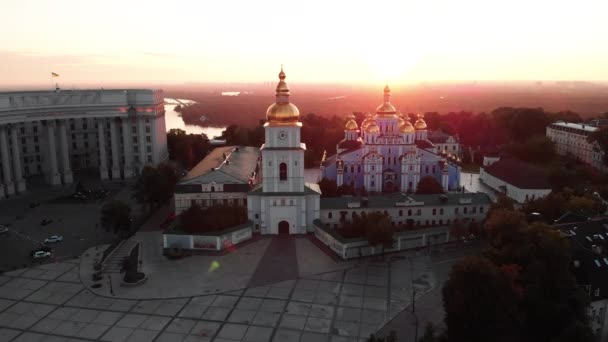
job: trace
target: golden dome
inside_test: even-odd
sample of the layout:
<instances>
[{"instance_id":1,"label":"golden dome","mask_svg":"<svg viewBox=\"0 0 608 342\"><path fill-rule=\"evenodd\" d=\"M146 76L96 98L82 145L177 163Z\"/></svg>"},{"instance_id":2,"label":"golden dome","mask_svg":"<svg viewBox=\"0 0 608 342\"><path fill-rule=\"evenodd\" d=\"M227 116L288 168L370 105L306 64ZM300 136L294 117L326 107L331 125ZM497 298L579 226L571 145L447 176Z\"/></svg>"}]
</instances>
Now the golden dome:
<instances>
[{"instance_id":1,"label":"golden dome","mask_svg":"<svg viewBox=\"0 0 608 342\"><path fill-rule=\"evenodd\" d=\"M397 126L400 127L405 124L405 121L401 115L401 113L398 114Z\"/></svg>"},{"instance_id":2,"label":"golden dome","mask_svg":"<svg viewBox=\"0 0 608 342\"><path fill-rule=\"evenodd\" d=\"M352 131L354 131L358 130L358 126L355 120L353 119L349 119L346 124L345 126L345 130Z\"/></svg>"},{"instance_id":3,"label":"golden dome","mask_svg":"<svg viewBox=\"0 0 608 342\"><path fill-rule=\"evenodd\" d=\"M361 125L362 130L363 129L367 128L372 121L374 121L373 119L373 115L371 113L367 113L366 116Z\"/></svg>"},{"instance_id":4,"label":"golden dome","mask_svg":"<svg viewBox=\"0 0 608 342\"><path fill-rule=\"evenodd\" d=\"M280 80L276 88L276 102L268 107L266 114L267 122L271 124L290 125L296 124L299 120L299 111L297 107L289 102L289 95L290 97L289 89L285 81L286 76L282 67L279 76Z\"/></svg>"},{"instance_id":5,"label":"golden dome","mask_svg":"<svg viewBox=\"0 0 608 342\"><path fill-rule=\"evenodd\" d=\"M419 113L417 121L415 122L414 126L416 130L426 130L427 128L426 122L424 121L424 117L421 113L420 115Z\"/></svg>"},{"instance_id":6,"label":"golden dome","mask_svg":"<svg viewBox=\"0 0 608 342\"><path fill-rule=\"evenodd\" d=\"M407 121L405 121L405 123L399 127L400 131L400 133L413 133L416 131L409 120Z\"/></svg>"},{"instance_id":7,"label":"golden dome","mask_svg":"<svg viewBox=\"0 0 608 342\"><path fill-rule=\"evenodd\" d=\"M366 133L379 133L380 131L379 126L373 121L367 126L366 131Z\"/></svg>"},{"instance_id":8,"label":"golden dome","mask_svg":"<svg viewBox=\"0 0 608 342\"><path fill-rule=\"evenodd\" d=\"M384 103L376 108L376 112L379 116L384 117L395 117L395 115L397 111L395 107L390 103L390 89L388 85L389 84L387 84L384 89Z\"/></svg>"}]
</instances>

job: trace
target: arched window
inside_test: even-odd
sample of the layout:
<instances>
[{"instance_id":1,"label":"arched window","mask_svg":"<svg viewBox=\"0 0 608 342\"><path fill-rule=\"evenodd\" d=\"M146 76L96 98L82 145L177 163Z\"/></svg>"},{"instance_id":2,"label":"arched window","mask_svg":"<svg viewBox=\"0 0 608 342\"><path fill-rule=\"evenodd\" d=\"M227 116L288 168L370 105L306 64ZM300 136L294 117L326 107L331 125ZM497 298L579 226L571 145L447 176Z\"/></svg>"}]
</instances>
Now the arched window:
<instances>
[{"instance_id":1,"label":"arched window","mask_svg":"<svg viewBox=\"0 0 608 342\"><path fill-rule=\"evenodd\" d=\"M287 167L286 163L281 163L279 166L279 168L280 180L283 181L287 180Z\"/></svg>"}]
</instances>

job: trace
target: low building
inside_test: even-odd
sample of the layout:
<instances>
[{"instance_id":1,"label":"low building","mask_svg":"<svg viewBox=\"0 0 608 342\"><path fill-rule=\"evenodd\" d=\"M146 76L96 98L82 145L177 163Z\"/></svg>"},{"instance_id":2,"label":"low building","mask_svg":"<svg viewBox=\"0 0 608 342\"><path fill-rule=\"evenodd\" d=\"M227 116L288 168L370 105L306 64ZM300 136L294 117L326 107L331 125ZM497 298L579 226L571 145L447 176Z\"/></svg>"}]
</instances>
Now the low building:
<instances>
[{"instance_id":1,"label":"low building","mask_svg":"<svg viewBox=\"0 0 608 342\"><path fill-rule=\"evenodd\" d=\"M429 195L422 195L397 193L390 195L374 195L367 197L349 197L321 198L320 208L321 206L320 221L328 228L338 229L342 221L351 219L356 214L360 215L364 213L381 212L388 214L394 226L416 228L438 226L449 227L454 220L459 219L466 222L471 221L481 222L486 216L492 202L488 195L483 193L453 193Z\"/></svg>"},{"instance_id":2,"label":"low building","mask_svg":"<svg viewBox=\"0 0 608 342\"><path fill-rule=\"evenodd\" d=\"M259 175L259 165L260 153L258 148L248 147L227 146L216 148L200 162L182 179L177 183L174 197L175 213L179 214L196 203L203 208L221 204L235 204L247 207L247 192L258 183Z\"/></svg>"},{"instance_id":3,"label":"low building","mask_svg":"<svg viewBox=\"0 0 608 342\"><path fill-rule=\"evenodd\" d=\"M551 186L545 173L540 169L530 164L511 158L495 158L495 161L486 163L484 160L484 165L480 170L480 180L491 188L507 196L516 202L521 204L529 200L533 200L548 195L551 191Z\"/></svg>"},{"instance_id":4,"label":"low building","mask_svg":"<svg viewBox=\"0 0 608 342\"><path fill-rule=\"evenodd\" d=\"M608 341L608 335L608 222L608 218L602 218L553 226L571 241L573 260L572 268L578 284L583 287L590 300L589 314L591 322L591 327L598 341Z\"/></svg>"},{"instance_id":5,"label":"low building","mask_svg":"<svg viewBox=\"0 0 608 342\"><path fill-rule=\"evenodd\" d=\"M440 154L449 155L460 156L460 145L459 140L457 135L455 136L450 135L440 130L436 130L434 131L429 131L428 136L428 140L433 143L436 149L436 153Z\"/></svg>"},{"instance_id":6,"label":"low building","mask_svg":"<svg viewBox=\"0 0 608 342\"><path fill-rule=\"evenodd\" d=\"M561 155L570 155L604 172L608 172L608 168L603 162L603 153L598 147L596 143L589 143L587 140L590 134L599 130L603 127L608 126L607 120L594 120L588 123L571 123L560 121L550 124L546 129L546 136L554 142L556 147L556 151Z\"/></svg>"}]
</instances>

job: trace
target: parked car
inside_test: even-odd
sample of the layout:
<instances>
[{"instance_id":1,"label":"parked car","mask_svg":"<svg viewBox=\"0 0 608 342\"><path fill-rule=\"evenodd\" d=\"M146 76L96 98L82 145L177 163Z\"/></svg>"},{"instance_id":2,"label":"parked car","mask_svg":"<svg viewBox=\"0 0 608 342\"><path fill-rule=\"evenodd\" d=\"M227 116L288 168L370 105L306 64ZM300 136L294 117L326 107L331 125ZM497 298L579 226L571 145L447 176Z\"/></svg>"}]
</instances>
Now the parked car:
<instances>
[{"instance_id":1,"label":"parked car","mask_svg":"<svg viewBox=\"0 0 608 342\"><path fill-rule=\"evenodd\" d=\"M9 230L6 226L2 225L0 225L0 234L6 234L10 231Z\"/></svg>"},{"instance_id":2,"label":"parked car","mask_svg":"<svg viewBox=\"0 0 608 342\"><path fill-rule=\"evenodd\" d=\"M51 256L52 254L51 252L43 251L44 250L41 250L34 252L33 255L32 255L34 259L41 259L46 258Z\"/></svg>"},{"instance_id":3,"label":"parked car","mask_svg":"<svg viewBox=\"0 0 608 342\"><path fill-rule=\"evenodd\" d=\"M50 243L55 243L63 241L63 238L64 237L55 235L56 236L52 236L44 240L44 242L45 244Z\"/></svg>"},{"instance_id":4,"label":"parked car","mask_svg":"<svg viewBox=\"0 0 608 342\"><path fill-rule=\"evenodd\" d=\"M45 226L52 223L53 222L52 219L46 219L46 218L42 220L40 224L44 226Z\"/></svg>"}]
</instances>

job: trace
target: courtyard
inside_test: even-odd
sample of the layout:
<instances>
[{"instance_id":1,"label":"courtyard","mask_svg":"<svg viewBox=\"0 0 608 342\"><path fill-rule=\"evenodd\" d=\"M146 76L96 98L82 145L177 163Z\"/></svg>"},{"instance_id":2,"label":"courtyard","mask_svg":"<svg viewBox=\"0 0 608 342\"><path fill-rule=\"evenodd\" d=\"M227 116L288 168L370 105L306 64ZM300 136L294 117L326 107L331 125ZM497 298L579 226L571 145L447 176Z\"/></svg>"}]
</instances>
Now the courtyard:
<instances>
[{"instance_id":1,"label":"courtyard","mask_svg":"<svg viewBox=\"0 0 608 342\"><path fill-rule=\"evenodd\" d=\"M246 281L229 286L230 279L217 291L205 295L206 280L194 276L186 285L199 291L199 295L175 296L174 288L187 281L187 277L177 279L167 276L160 283L154 283L153 279L161 276L152 274L149 285L159 286L155 298L145 298L121 291L128 289L117 287L115 296L92 292L81 281L81 264L84 260L74 259L8 272L0 277L0 341L266 341L363 341L410 304L414 287L418 298L436 287L429 256L401 255L344 265L340 269L317 273L304 266L293 279L272 282L272 272L251 264L252 271ZM260 239L245 247L243 253L258 254L258 261L270 260L276 256L261 250L281 238ZM234 264L244 262L238 257L230 261L231 254L215 257L218 262L229 268ZM296 246L306 238L296 238L289 241ZM269 277L271 282L256 286ZM193 262L207 256L191 257ZM317 249L316 253L321 257L325 253Z\"/></svg>"}]
</instances>

